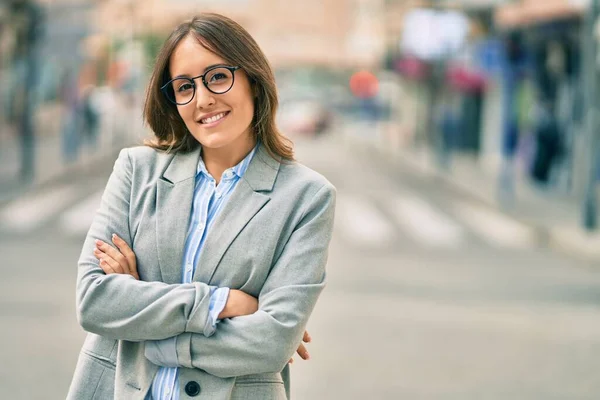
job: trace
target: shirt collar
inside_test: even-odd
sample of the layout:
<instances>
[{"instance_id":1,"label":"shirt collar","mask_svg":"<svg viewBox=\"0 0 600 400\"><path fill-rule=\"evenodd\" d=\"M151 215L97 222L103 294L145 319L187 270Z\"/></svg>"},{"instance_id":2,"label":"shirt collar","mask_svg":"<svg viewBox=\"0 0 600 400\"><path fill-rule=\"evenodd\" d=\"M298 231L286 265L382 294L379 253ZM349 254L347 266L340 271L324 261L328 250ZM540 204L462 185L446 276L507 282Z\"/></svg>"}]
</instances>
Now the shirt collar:
<instances>
[{"instance_id":1,"label":"shirt collar","mask_svg":"<svg viewBox=\"0 0 600 400\"><path fill-rule=\"evenodd\" d=\"M244 175L260 143L257 143L253 149L247 154L245 158L236 165L224 171L223 175L223 179L230 179L234 175L240 178ZM204 162L202 156L202 150L201 148L197 169L197 175L203 173L207 176L211 176L207 170ZM229 171L232 172L227 176Z\"/></svg>"}]
</instances>

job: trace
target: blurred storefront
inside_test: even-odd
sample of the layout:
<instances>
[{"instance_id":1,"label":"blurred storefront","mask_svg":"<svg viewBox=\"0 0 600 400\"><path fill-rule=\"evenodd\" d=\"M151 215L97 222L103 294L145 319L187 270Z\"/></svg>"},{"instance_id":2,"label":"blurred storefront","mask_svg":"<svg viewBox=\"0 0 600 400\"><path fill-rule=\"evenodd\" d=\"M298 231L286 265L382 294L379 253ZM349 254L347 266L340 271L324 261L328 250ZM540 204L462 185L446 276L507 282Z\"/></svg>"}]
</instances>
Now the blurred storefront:
<instances>
[{"instance_id":1,"label":"blurred storefront","mask_svg":"<svg viewBox=\"0 0 600 400\"><path fill-rule=\"evenodd\" d=\"M454 154L468 154L492 168L500 168L507 160L538 184L551 186L567 193L581 192L581 163L573 162L582 149L582 79L581 75L582 15L586 1L560 0L539 1L525 0L512 2L467 1L413 2L412 7L405 7L401 24L400 49L389 51L385 66L401 75L404 114L397 134L410 139L395 141L418 147L425 146L440 152L442 161Z\"/></svg>"}]
</instances>

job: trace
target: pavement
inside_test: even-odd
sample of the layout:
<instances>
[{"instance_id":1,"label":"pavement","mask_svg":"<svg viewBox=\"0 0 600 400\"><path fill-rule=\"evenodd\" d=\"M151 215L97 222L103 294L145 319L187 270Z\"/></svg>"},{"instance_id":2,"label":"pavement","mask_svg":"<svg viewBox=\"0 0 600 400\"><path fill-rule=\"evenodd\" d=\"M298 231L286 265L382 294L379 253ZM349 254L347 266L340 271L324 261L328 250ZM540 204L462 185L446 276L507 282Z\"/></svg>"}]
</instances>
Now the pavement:
<instances>
[{"instance_id":1,"label":"pavement","mask_svg":"<svg viewBox=\"0 0 600 400\"><path fill-rule=\"evenodd\" d=\"M41 188L51 186L57 181L68 179L69 176L92 168L106 160L114 160L119 150L125 146L141 142L148 132L142 124L141 112L142 106L129 104L120 96L104 88L100 89L102 101L100 112L99 133L95 141L87 141L82 136L74 157L65 157L65 139L63 135L64 122L66 117L64 108L54 103L44 104L36 113L36 125L37 131L34 152L35 161L33 179L26 181L19 178L19 168L21 148L14 128L6 125L0 125L0 204L4 204Z\"/></svg>"},{"instance_id":2,"label":"pavement","mask_svg":"<svg viewBox=\"0 0 600 400\"><path fill-rule=\"evenodd\" d=\"M489 163L485 164L472 157L466 156L454 155L448 167L442 169L430 149L417 149L407 146L402 148L387 146L381 133L364 123L352 123L353 127L340 129L339 139L368 162L376 162L383 169L411 168L425 179L431 179L469 196L483 204L531 228L535 233L536 241L540 246L553 248L569 254L573 256L600 262L600 229L590 232L582 228L581 201L572 196L549 189L544 189L534 186L518 168L515 176L514 197L508 201L502 199L499 193L499 166ZM364 134L369 131L376 133Z\"/></svg>"},{"instance_id":3,"label":"pavement","mask_svg":"<svg viewBox=\"0 0 600 400\"><path fill-rule=\"evenodd\" d=\"M308 346L311 361L296 360L292 367L292 398L299 400L417 399L421 400L596 399L600 389L600 317L600 272L593 261L573 257L538 245L534 230L478 200L434 179L426 179L413 167L382 168L383 160L368 158L332 135L313 140L297 140L297 159L326 176L337 188L336 218L328 263L328 283L307 326L314 341ZM114 161L105 159L96 165L0 206L0 251L4 275L0 282L0 353L7 362L0 364L0 385L5 399L64 399L85 333L76 321L74 300L76 265L83 241Z\"/></svg>"}]
</instances>

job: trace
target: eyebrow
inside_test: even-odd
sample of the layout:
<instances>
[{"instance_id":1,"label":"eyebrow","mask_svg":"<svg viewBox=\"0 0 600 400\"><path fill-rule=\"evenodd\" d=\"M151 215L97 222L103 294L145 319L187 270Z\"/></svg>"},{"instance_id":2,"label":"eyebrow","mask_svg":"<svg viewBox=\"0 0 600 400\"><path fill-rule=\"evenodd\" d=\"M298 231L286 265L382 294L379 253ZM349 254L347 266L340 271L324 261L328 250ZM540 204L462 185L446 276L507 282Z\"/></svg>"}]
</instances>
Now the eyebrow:
<instances>
[{"instance_id":1,"label":"eyebrow","mask_svg":"<svg viewBox=\"0 0 600 400\"><path fill-rule=\"evenodd\" d=\"M204 69L203 74L208 70L215 67L222 67L229 66L228 64L222 63L216 63L218 64L213 64L208 66ZM178 75L173 77L172 79L181 78L188 78L192 76L185 74L183 75Z\"/></svg>"}]
</instances>

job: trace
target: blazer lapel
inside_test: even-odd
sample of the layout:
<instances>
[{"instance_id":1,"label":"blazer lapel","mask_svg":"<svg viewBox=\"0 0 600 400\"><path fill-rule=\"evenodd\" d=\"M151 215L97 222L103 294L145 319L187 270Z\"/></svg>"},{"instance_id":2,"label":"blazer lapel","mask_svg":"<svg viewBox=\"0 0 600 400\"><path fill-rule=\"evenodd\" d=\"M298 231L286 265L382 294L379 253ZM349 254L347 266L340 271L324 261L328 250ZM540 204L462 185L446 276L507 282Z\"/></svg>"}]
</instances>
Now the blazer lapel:
<instances>
[{"instance_id":1,"label":"blazer lapel","mask_svg":"<svg viewBox=\"0 0 600 400\"><path fill-rule=\"evenodd\" d=\"M158 181L156 207L157 211L156 228L157 247L162 281L170 284L181 283L182 277L182 262L186 237L189 224L195 184L195 179L200 151L199 147L191 152L185 153L176 153L163 175Z\"/></svg>"},{"instance_id":2,"label":"blazer lapel","mask_svg":"<svg viewBox=\"0 0 600 400\"><path fill-rule=\"evenodd\" d=\"M222 257L233 241L255 215L270 201L270 195L260 192L270 192L273 188L277 174L279 170L280 162L272 158L260 144L244 175L238 183L224 207L217 216L208 233L196 270L193 280L210 283Z\"/></svg>"}]
</instances>

